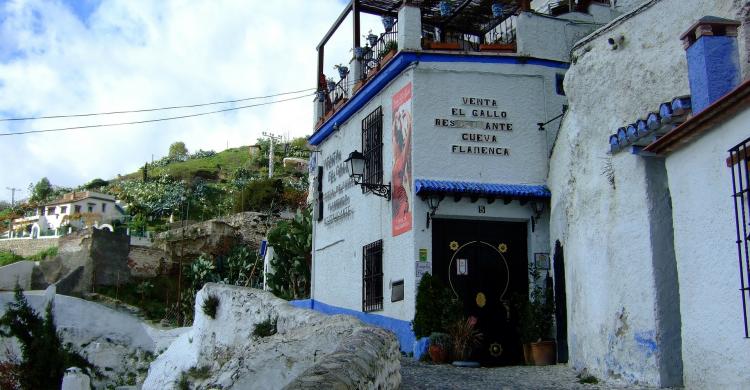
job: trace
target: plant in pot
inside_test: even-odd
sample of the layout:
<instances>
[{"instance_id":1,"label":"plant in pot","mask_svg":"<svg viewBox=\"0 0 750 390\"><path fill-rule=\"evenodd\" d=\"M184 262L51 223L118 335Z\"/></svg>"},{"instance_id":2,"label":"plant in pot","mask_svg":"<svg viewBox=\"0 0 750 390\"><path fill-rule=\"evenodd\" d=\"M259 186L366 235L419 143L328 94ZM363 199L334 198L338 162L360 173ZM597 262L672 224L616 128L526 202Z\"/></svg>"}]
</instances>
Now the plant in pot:
<instances>
[{"instance_id":1,"label":"plant in pot","mask_svg":"<svg viewBox=\"0 0 750 390\"><path fill-rule=\"evenodd\" d=\"M336 86L336 83L334 79L332 78L327 78L326 83L327 87L329 92L333 92Z\"/></svg>"},{"instance_id":2,"label":"plant in pot","mask_svg":"<svg viewBox=\"0 0 750 390\"><path fill-rule=\"evenodd\" d=\"M398 45L397 41L393 40L385 43L384 47L380 50L378 54L378 58L382 64L389 59L395 54L398 49Z\"/></svg>"},{"instance_id":3,"label":"plant in pot","mask_svg":"<svg viewBox=\"0 0 750 390\"><path fill-rule=\"evenodd\" d=\"M386 32L390 32L395 24L396 20L393 16L389 16L387 15L381 17L381 21L383 25Z\"/></svg>"},{"instance_id":4,"label":"plant in pot","mask_svg":"<svg viewBox=\"0 0 750 390\"><path fill-rule=\"evenodd\" d=\"M442 364L448 362L448 355L450 350L451 340L450 336L448 334L440 332L433 332L429 338L429 346L428 350L430 358L434 363Z\"/></svg>"},{"instance_id":5,"label":"plant in pot","mask_svg":"<svg viewBox=\"0 0 750 390\"><path fill-rule=\"evenodd\" d=\"M334 67L338 72L341 79L344 79L347 75L349 71L349 69L348 67L343 65L344 64L336 64L338 65L334 65Z\"/></svg>"},{"instance_id":6,"label":"plant in pot","mask_svg":"<svg viewBox=\"0 0 750 390\"><path fill-rule=\"evenodd\" d=\"M529 267L534 286L529 303L530 311L533 321L533 337L537 340L531 343L531 351L535 365L545 365L554 364L556 360L556 345L554 340L551 336L554 320L554 315L555 309L551 278L547 274L543 280L543 285L539 285L540 271L535 265Z\"/></svg>"},{"instance_id":7,"label":"plant in pot","mask_svg":"<svg viewBox=\"0 0 750 390\"><path fill-rule=\"evenodd\" d=\"M454 359L453 365L460 366L477 367L480 365L475 362L468 362L467 360L471 355L473 348L477 346L481 341L483 335L475 329L477 318L470 315L468 318L463 318L456 321L451 324L448 329L451 338L453 359Z\"/></svg>"},{"instance_id":8,"label":"plant in pot","mask_svg":"<svg viewBox=\"0 0 750 390\"><path fill-rule=\"evenodd\" d=\"M447 288L439 279L428 273L421 278L417 291L415 310L415 315L412 323L412 327L416 337L419 338L429 337L436 333L448 333L449 326L461 318L463 312L463 308L461 304L453 295L452 291ZM446 350L450 350L451 341L448 341Z\"/></svg>"},{"instance_id":9,"label":"plant in pot","mask_svg":"<svg viewBox=\"0 0 750 390\"><path fill-rule=\"evenodd\" d=\"M363 36L367 41L369 43L370 47L375 47L379 38L378 35L372 33L372 30L369 30L367 35L363 35Z\"/></svg>"},{"instance_id":10,"label":"plant in pot","mask_svg":"<svg viewBox=\"0 0 750 390\"><path fill-rule=\"evenodd\" d=\"M515 311L515 315L518 320L517 325L517 329L523 350L524 362L527 365L533 365L534 363L531 351L531 343L536 342L539 338L537 334L535 321L529 299L528 294L515 293L511 298L511 303Z\"/></svg>"}]
</instances>

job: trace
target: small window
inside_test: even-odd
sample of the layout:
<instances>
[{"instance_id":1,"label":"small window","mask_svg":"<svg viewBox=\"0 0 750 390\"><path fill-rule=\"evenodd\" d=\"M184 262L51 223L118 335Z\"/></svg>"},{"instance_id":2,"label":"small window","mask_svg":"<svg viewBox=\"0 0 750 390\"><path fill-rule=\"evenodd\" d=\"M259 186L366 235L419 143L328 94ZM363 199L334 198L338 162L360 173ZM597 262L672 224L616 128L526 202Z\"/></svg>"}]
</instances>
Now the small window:
<instances>
[{"instance_id":1,"label":"small window","mask_svg":"<svg viewBox=\"0 0 750 390\"><path fill-rule=\"evenodd\" d=\"M67 206L61 206L61 210L60 213L62 214L66 214L67 212Z\"/></svg>"},{"instance_id":2,"label":"small window","mask_svg":"<svg viewBox=\"0 0 750 390\"><path fill-rule=\"evenodd\" d=\"M318 166L317 168L315 197L316 199L316 206L315 210L316 214L316 221L323 221L324 213L324 205L323 182L323 166Z\"/></svg>"},{"instance_id":3,"label":"small window","mask_svg":"<svg viewBox=\"0 0 750 390\"><path fill-rule=\"evenodd\" d=\"M106 205L107 207L106 203L102 203L101 205L101 209L102 213L106 213Z\"/></svg>"},{"instance_id":4,"label":"small window","mask_svg":"<svg viewBox=\"0 0 750 390\"><path fill-rule=\"evenodd\" d=\"M47 210L47 215L54 215L55 213L56 207L52 206L54 207L48 207Z\"/></svg>"},{"instance_id":5,"label":"small window","mask_svg":"<svg viewBox=\"0 0 750 390\"><path fill-rule=\"evenodd\" d=\"M363 303L363 312L369 312L383 310L383 279L382 256L382 240L379 240L363 247L363 291L362 295Z\"/></svg>"},{"instance_id":6,"label":"small window","mask_svg":"<svg viewBox=\"0 0 750 390\"><path fill-rule=\"evenodd\" d=\"M564 74L557 73L555 78L556 82L555 84L556 88L556 93L559 95L565 96L564 85Z\"/></svg>"},{"instance_id":7,"label":"small window","mask_svg":"<svg viewBox=\"0 0 750 390\"><path fill-rule=\"evenodd\" d=\"M363 182L373 184L383 184L383 159L382 152L383 148L382 123L382 107L379 107L362 120L362 144L363 154L365 158L365 165ZM363 190L366 192L370 190Z\"/></svg>"},{"instance_id":8,"label":"small window","mask_svg":"<svg viewBox=\"0 0 750 390\"><path fill-rule=\"evenodd\" d=\"M93 213L94 211L95 204L93 203L88 203L87 205L87 209L89 213Z\"/></svg>"},{"instance_id":9,"label":"small window","mask_svg":"<svg viewBox=\"0 0 750 390\"><path fill-rule=\"evenodd\" d=\"M81 211L81 205L75 205L74 208L74 212L76 213L80 213Z\"/></svg>"}]
</instances>

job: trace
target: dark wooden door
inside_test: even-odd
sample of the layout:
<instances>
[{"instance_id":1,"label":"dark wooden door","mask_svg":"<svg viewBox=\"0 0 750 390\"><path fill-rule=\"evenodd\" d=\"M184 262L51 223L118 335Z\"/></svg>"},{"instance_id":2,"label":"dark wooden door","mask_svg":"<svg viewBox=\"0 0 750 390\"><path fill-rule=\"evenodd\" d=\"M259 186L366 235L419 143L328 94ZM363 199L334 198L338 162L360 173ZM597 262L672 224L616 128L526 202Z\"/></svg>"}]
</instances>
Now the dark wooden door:
<instances>
[{"instance_id":1,"label":"dark wooden door","mask_svg":"<svg viewBox=\"0 0 750 390\"><path fill-rule=\"evenodd\" d=\"M478 360L484 365L507 365L522 364L523 356L518 334L518 322L510 305L511 297L516 294L528 297L527 223L436 219L433 226L433 273L447 285L463 303L465 315L477 317L477 328L482 334L481 344L475 348L472 359Z\"/></svg>"}]
</instances>

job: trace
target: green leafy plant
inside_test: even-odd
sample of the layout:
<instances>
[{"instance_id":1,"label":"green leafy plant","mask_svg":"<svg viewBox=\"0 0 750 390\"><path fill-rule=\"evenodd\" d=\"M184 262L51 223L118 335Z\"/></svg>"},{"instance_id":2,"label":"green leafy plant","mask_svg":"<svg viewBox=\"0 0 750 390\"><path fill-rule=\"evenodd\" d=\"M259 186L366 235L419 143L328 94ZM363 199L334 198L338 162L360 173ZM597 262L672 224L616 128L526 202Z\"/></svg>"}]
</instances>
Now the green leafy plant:
<instances>
[{"instance_id":1,"label":"green leafy plant","mask_svg":"<svg viewBox=\"0 0 750 390\"><path fill-rule=\"evenodd\" d=\"M204 300L201 307L204 313L211 318L214 319L216 318L216 315L220 301L219 297L213 294L209 294Z\"/></svg>"},{"instance_id":2,"label":"green leafy plant","mask_svg":"<svg viewBox=\"0 0 750 390\"><path fill-rule=\"evenodd\" d=\"M579 383L584 384L598 384L599 382L598 378L592 375L583 375L579 374L577 377L579 378Z\"/></svg>"},{"instance_id":3,"label":"green leafy plant","mask_svg":"<svg viewBox=\"0 0 750 390\"><path fill-rule=\"evenodd\" d=\"M20 343L22 355L22 360L18 367L18 381L23 389L59 389L66 369L73 366L81 368L90 372L93 367L86 359L74 352L67 346L63 345L61 337L56 329L51 303L47 305L43 319L28 303L21 289L17 286L15 292L15 298L13 302L8 303L6 312L0 319L0 337L15 337Z\"/></svg>"},{"instance_id":4,"label":"green leafy plant","mask_svg":"<svg viewBox=\"0 0 750 390\"><path fill-rule=\"evenodd\" d=\"M284 189L283 181L279 179L260 179L249 182L242 190L235 194L235 205L234 212L253 211L268 211L266 210L278 211L282 203L282 196Z\"/></svg>"},{"instance_id":5,"label":"green leafy plant","mask_svg":"<svg viewBox=\"0 0 750 390\"><path fill-rule=\"evenodd\" d=\"M271 290L276 296L286 299L299 299L308 297L310 293L310 276L312 241L312 225L310 209L305 209L296 213L294 220L281 222L268 232L268 244L274 248L274 256L270 263L273 272L267 275L267 283Z\"/></svg>"},{"instance_id":6,"label":"green leafy plant","mask_svg":"<svg viewBox=\"0 0 750 390\"><path fill-rule=\"evenodd\" d=\"M15 254L14 252L10 251L0 251L0 266L3 266L15 263L16 262L23 260L23 257Z\"/></svg>"},{"instance_id":7,"label":"green leafy plant","mask_svg":"<svg viewBox=\"0 0 750 390\"><path fill-rule=\"evenodd\" d=\"M531 322L533 323L532 332L533 341L536 341L550 338L554 322L555 306L551 280L548 276L543 279L541 277L541 271L534 263L529 266L529 272L534 286L530 295L529 306L531 317ZM542 279L543 285L538 282Z\"/></svg>"},{"instance_id":8,"label":"green leafy plant","mask_svg":"<svg viewBox=\"0 0 750 390\"><path fill-rule=\"evenodd\" d=\"M386 56L389 52L398 50L398 42L394 40L393 40L386 42L383 48L378 53L378 59L381 59Z\"/></svg>"},{"instance_id":9,"label":"green leafy plant","mask_svg":"<svg viewBox=\"0 0 750 390\"><path fill-rule=\"evenodd\" d=\"M415 315L412 325L415 334L418 338L430 336L434 332L447 332L449 325L460 319L463 313L463 308L460 302L455 298L450 290L446 288L439 279L428 273L422 277L418 287L416 300Z\"/></svg>"},{"instance_id":10,"label":"green leafy plant","mask_svg":"<svg viewBox=\"0 0 750 390\"><path fill-rule=\"evenodd\" d=\"M256 325L253 331L253 335L257 337L268 337L273 335L277 333L277 323L278 317L272 318L270 317L265 320L261 322Z\"/></svg>"}]
</instances>

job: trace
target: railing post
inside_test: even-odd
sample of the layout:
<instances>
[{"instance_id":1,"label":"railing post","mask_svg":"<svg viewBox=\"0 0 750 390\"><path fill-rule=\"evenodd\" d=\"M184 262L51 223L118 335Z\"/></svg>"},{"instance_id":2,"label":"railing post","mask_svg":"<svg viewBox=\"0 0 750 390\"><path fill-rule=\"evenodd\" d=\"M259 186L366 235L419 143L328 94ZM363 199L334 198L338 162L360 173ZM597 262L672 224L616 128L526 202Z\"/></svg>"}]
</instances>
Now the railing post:
<instances>
[{"instance_id":1,"label":"railing post","mask_svg":"<svg viewBox=\"0 0 750 390\"><path fill-rule=\"evenodd\" d=\"M411 4L404 4L398 12L397 29L398 33L397 40L399 50L413 50L411 51L421 50L421 36L422 32L421 19L421 11L419 7Z\"/></svg>"}]
</instances>

